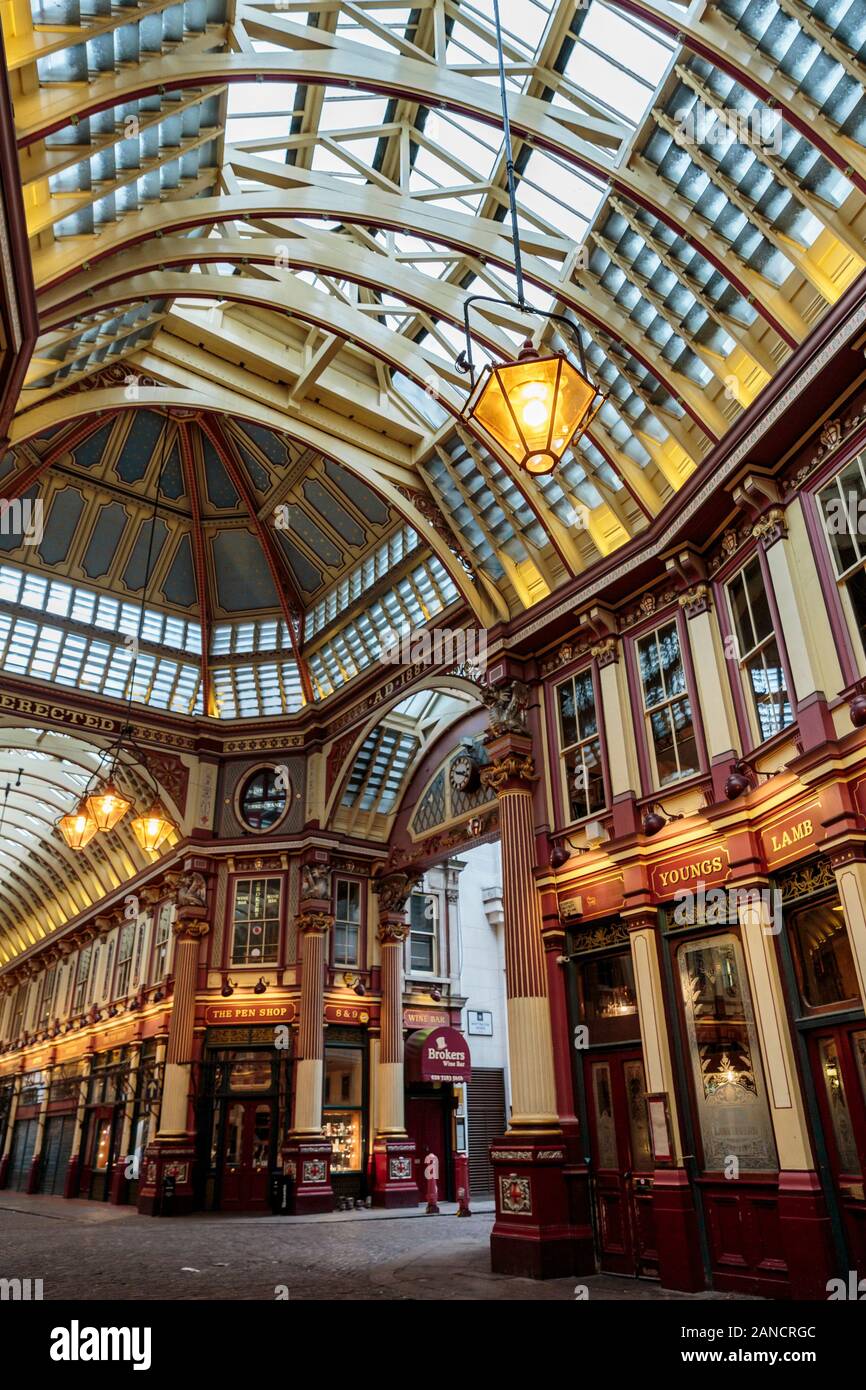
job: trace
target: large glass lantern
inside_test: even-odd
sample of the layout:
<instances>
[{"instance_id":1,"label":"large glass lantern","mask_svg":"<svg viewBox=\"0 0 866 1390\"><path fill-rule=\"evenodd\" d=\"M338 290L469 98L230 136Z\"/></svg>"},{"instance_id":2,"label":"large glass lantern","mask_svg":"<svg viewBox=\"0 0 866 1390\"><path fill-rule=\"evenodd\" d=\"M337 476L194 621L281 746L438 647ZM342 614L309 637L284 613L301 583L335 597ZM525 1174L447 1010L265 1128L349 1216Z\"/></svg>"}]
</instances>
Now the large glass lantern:
<instances>
[{"instance_id":1,"label":"large glass lantern","mask_svg":"<svg viewBox=\"0 0 866 1390\"><path fill-rule=\"evenodd\" d=\"M592 408L597 392L596 387L561 354L540 357L528 338L516 362L487 368L480 378L475 392L468 405L468 412L501 446L520 468L535 476L550 473L561 460L568 445L585 430L596 412Z\"/></svg>"},{"instance_id":2,"label":"large glass lantern","mask_svg":"<svg viewBox=\"0 0 866 1390\"><path fill-rule=\"evenodd\" d=\"M135 816L129 824L141 848L149 852L156 852L176 827L159 802L155 802L149 809Z\"/></svg>"},{"instance_id":3,"label":"large glass lantern","mask_svg":"<svg viewBox=\"0 0 866 1390\"><path fill-rule=\"evenodd\" d=\"M98 830L103 832L110 831L123 817L129 809L132 803L118 791L113 782L109 780L96 791L88 796L85 803L89 814L95 822Z\"/></svg>"},{"instance_id":4,"label":"large glass lantern","mask_svg":"<svg viewBox=\"0 0 866 1390\"><path fill-rule=\"evenodd\" d=\"M68 847L74 850L79 850L84 848L97 832L98 826L87 810L86 803L82 799L75 810L60 818L56 824Z\"/></svg>"}]
</instances>

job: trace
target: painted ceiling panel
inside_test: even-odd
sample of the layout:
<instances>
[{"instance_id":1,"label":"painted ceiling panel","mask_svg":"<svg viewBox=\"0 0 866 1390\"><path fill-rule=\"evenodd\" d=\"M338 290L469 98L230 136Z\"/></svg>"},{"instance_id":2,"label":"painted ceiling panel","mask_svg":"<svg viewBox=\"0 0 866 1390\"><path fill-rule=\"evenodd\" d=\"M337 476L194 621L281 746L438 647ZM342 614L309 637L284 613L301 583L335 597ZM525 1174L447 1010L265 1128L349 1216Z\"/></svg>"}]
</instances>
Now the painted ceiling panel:
<instances>
[{"instance_id":1,"label":"painted ceiling panel","mask_svg":"<svg viewBox=\"0 0 866 1390\"><path fill-rule=\"evenodd\" d=\"M251 532L240 527L219 531L210 541L213 554L217 595L221 607L231 613L247 612L256 608L276 609L280 603L259 542Z\"/></svg>"},{"instance_id":2,"label":"painted ceiling panel","mask_svg":"<svg viewBox=\"0 0 866 1390\"><path fill-rule=\"evenodd\" d=\"M77 489L70 487L56 493L46 520L44 538L39 548L39 553L43 561L49 565L62 563L66 558L74 534L85 505L84 497Z\"/></svg>"},{"instance_id":3,"label":"painted ceiling panel","mask_svg":"<svg viewBox=\"0 0 866 1390\"><path fill-rule=\"evenodd\" d=\"M129 520L127 510L119 503L113 502L101 506L82 564L85 574L91 579L97 579L109 572L120 539Z\"/></svg>"}]
</instances>

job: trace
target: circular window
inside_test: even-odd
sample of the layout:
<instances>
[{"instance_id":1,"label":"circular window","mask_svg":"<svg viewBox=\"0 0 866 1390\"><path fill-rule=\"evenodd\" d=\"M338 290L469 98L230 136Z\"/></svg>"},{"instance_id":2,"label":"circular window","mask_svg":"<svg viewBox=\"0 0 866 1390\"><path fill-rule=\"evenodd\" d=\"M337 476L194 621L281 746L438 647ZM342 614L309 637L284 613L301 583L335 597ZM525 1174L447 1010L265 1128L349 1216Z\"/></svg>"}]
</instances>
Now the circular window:
<instances>
[{"instance_id":1,"label":"circular window","mask_svg":"<svg viewBox=\"0 0 866 1390\"><path fill-rule=\"evenodd\" d=\"M250 830L264 831L271 829L284 815L288 806L289 791L285 784L285 777L279 778L276 770L272 767L257 769L242 782L238 800L239 817Z\"/></svg>"}]
</instances>

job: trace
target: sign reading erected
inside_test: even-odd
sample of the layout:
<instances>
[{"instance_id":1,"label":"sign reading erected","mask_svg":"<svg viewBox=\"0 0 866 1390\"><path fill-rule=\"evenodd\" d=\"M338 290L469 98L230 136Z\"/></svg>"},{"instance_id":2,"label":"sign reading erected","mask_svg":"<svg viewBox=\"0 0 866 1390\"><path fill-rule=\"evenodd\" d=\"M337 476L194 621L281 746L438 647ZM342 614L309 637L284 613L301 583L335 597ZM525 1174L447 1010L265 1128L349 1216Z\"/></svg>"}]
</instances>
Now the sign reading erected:
<instances>
[{"instance_id":1,"label":"sign reading erected","mask_svg":"<svg viewBox=\"0 0 866 1390\"><path fill-rule=\"evenodd\" d=\"M410 1078L423 1082L468 1082L471 1078L471 1062L468 1044L462 1033L451 1027L434 1027L414 1034L406 1042L406 1059Z\"/></svg>"},{"instance_id":2,"label":"sign reading erected","mask_svg":"<svg viewBox=\"0 0 866 1390\"><path fill-rule=\"evenodd\" d=\"M277 1003L265 1004L230 1004L208 1005L205 1010L205 1024L210 1025L224 1025L242 1023L271 1023L275 1025L290 1022L295 1016L295 1006L290 1000Z\"/></svg>"},{"instance_id":3,"label":"sign reading erected","mask_svg":"<svg viewBox=\"0 0 866 1390\"><path fill-rule=\"evenodd\" d=\"M767 867L776 867L809 852L816 847L818 836L823 830L820 820L821 806L819 801L815 800L778 820L760 831L760 843Z\"/></svg>"},{"instance_id":4,"label":"sign reading erected","mask_svg":"<svg viewBox=\"0 0 866 1390\"><path fill-rule=\"evenodd\" d=\"M678 856L652 865L650 869L650 882L653 893L660 898L669 898L685 890L696 889L700 883L706 886L720 883L727 878L729 871L729 861L727 851L723 846L713 846L698 854L693 851L682 853Z\"/></svg>"}]
</instances>

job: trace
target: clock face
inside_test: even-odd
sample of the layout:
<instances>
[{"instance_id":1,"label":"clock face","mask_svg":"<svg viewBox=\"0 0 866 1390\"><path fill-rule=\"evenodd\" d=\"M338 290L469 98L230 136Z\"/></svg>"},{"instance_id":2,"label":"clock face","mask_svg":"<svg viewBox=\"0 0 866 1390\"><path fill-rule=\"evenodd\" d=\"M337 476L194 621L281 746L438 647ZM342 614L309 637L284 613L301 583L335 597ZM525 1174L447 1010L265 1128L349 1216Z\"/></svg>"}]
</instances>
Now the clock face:
<instances>
[{"instance_id":1,"label":"clock face","mask_svg":"<svg viewBox=\"0 0 866 1390\"><path fill-rule=\"evenodd\" d=\"M465 792L472 789L477 777L477 766L470 753L460 753L450 763L449 774L452 791L457 792Z\"/></svg>"}]
</instances>

